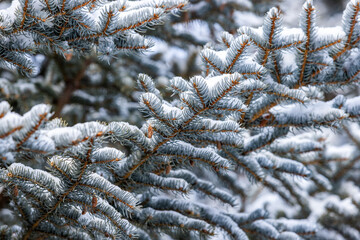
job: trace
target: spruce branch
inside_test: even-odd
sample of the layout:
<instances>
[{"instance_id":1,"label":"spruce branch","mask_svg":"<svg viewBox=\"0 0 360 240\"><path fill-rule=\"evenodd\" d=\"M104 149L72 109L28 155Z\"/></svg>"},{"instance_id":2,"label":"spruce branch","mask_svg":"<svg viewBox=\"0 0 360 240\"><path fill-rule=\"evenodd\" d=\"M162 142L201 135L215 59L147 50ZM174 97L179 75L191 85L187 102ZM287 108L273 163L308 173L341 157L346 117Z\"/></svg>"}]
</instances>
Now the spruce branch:
<instances>
[{"instance_id":1,"label":"spruce branch","mask_svg":"<svg viewBox=\"0 0 360 240\"><path fill-rule=\"evenodd\" d=\"M143 92L139 97L140 110L147 120L139 127L123 122L87 122L68 127L59 119L50 120L50 107L44 104L36 106L22 116L13 112L7 102L0 102L0 154L1 158L0 181L11 200L15 211L21 215L21 233L8 227L3 230L24 239L49 238L117 238L126 239L139 238L150 239L158 233L165 233L172 237L190 236L194 239L210 238L218 233L232 239L264 238L269 239L310 239L315 237L317 228L303 222L274 219L263 209L247 212L235 212L239 193L243 205L258 194L245 191L239 182L255 183L275 193L288 204L300 208L300 213L296 217L306 218L311 213L309 199L317 193L334 191L357 171L358 155L343 157L331 154L323 139L302 135L317 129L338 129L346 122L358 122L360 111L358 97L346 98L340 95L325 102L322 92L335 90L334 86L357 84L359 67L348 68L349 61L358 58L357 41L357 27L358 1L351 0L344 15L344 27L333 31L315 26L315 8L311 0L304 3L299 29L283 29L281 11L274 7L266 15L262 29L241 28L238 35L223 33L220 45L203 49L202 57L207 68L201 76L194 76L188 80L178 77L173 78L169 84L173 93L172 101L163 95L148 75L138 75L138 86ZM95 46L105 59L116 49L140 49L147 45L141 39L130 35L142 26L157 23L163 15L171 10L185 7L181 1L130 2L114 1L104 3L100 1L42 1L41 13L34 13L37 1L19 1L19 16L3 32L9 35L32 34L36 50L48 48L54 52L74 51L77 55L80 51L89 52ZM327 228L332 228L346 236L358 236L352 218L359 215L356 209L354 216L346 211L340 201L327 203L325 216L318 221ZM190 199L199 195L228 204L231 210L221 207L215 208ZM68 89L64 102L59 104L56 115L68 100L71 93L78 87L88 63ZM38 169L27 166L29 157L47 163L46 168ZM359 206L356 194L346 193L355 209ZM306 189L296 182L298 177L309 182L310 188ZM351 60L339 55L338 50L348 52ZM334 226L332 219L346 219L343 223ZM57 26L48 30L50 22ZM189 199L179 197L183 195L191 195ZM354 143L355 136L349 134Z\"/></svg>"}]
</instances>

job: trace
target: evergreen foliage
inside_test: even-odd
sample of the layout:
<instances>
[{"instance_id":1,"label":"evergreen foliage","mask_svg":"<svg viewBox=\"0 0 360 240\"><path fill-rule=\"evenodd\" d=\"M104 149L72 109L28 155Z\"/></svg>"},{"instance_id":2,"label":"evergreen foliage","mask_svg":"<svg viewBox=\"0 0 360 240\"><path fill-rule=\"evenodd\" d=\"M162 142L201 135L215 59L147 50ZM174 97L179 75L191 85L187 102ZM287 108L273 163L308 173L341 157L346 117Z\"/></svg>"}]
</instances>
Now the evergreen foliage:
<instances>
[{"instance_id":1,"label":"evergreen foliage","mask_svg":"<svg viewBox=\"0 0 360 240\"><path fill-rule=\"evenodd\" d=\"M164 76L171 78L176 75L188 77L201 72L200 65L199 50L206 42L216 38L220 34L219 23L222 29L233 32L242 24L247 24L246 20L250 15L257 25L261 24L263 13L268 10L261 1L252 2L246 1L227 2L211 1L193 1L184 8L175 8L166 16L166 20L161 21L163 24L153 29L151 25L156 23L156 20L135 28L145 39L146 44L153 47L143 55L143 49L139 49L139 46L132 50L110 51L111 58L104 55L100 55L102 59L106 57L110 64L106 61L101 61L95 51L82 56L71 50L62 57L62 53L49 52L37 55L31 59L36 67L36 73L29 77L22 75L15 71L9 71L2 69L0 73L0 95L10 102L13 108L18 112L25 113L33 106L40 103L56 104L55 115L64 119L71 124L87 121L97 120L110 121L117 120L140 124L142 120L141 115L137 113L137 94L132 91L135 87L134 83L139 73L145 73L156 78L156 82L163 82L159 89L164 93L166 82ZM0 11L4 18L9 18L7 11ZM179 13L178 9L187 9ZM257 16L254 12L261 16Z\"/></svg>"},{"instance_id":2,"label":"evergreen foliage","mask_svg":"<svg viewBox=\"0 0 360 240\"><path fill-rule=\"evenodd\" d=\"M135 30L145 26L157 24L163 15L175 8L182 8L186 5L184 1L145 1L141 2L123 1L110 1L106 2L96 1L77 1L35 0L23 0L19 1L13 1L10 11L0 17L2 34L1 45L1 64L7 66L15 66L21 72L32 75L35 69L28 53L49 52L54 52L61 55L82 54L95 50L101 59L108 60L122 50L136 50L149 48L150 44L140 35L136 34Z\"/></svg>"},{"instance_id":3,"label":"evergreen foliage","mask_svg":"<svg viewBox=\"0 0 360 240\"><path fill-rule=\"evenodd\" d=\"M296 190L307 208L318 212L311 212L307 213L318 219L319 229L317 235L317 239L327 239L331 240L344 239L356 239L360 236L358 222L354 219L357 219L359 215L358 201L359 197L359 180L358 176L359 168L359 127L358 123L347 123L340 128L343 130L342 134L337 134L326 132L319 134L301 134L302 141L318 145L317 149L310 154L306 153L302 153L295 157L297 159L303 162L312 173L308 186L306 187L293 186ZM302 213L304 208L302 207L299 213ZM340 140L342 145L336 143Z\"/></svg>"},{"instance_id":4,"label":"evergreen foliage","mask_svg":"<svg viewBox=\"0 0 360 240\"><path fill-rule=\"evenodd\" d=\"M282 14L279 8L270 9L261 28L241 27L235 36L227 32L223 32L220 44L208 46L200 53L205 66L203 73L186 80L177 76L169 81L174 98L165 98L148 75L140 74L137 83L142 93L139 98L140 110L147 119L140 128L125 122L87 122L68 127L58 118L52 119L51 106L43 104L37 105L23 115L11 111L10 103L0 102L0 156L1 160L0 181L11 201L11 207L18 216L20 223L1 226L1 236L6 239L63 239L160 239L163 233L175 239L297 239L325 238L335 232L345 238L356 239L359 235L356 218L359 214L359 193L349 192L355 211L343 209L341 203L349 200L329 202L326 207L328 212L321 217L318 226L304 221L311 213L310 199L318 193L325 192L340 195L337 184L350 185L359 183L356 175L358 156L342 160L325 146L323 139L308 135L316 129L340 129L345 124L356 127L360 113L359 97L347 98L340 95L326 102L324 93L334 92L336 88L358 84L360 71L358 43L359 35L358 13L360 9L360 0L351 0L344 11L342 27L324 28L316 26L315 8L311 0L307 0L302 9L299 28L288 29L282 26ZM103 58L107 56L106 49L114 52L120 37L122 46L135 46L138 42L132 41L139 35L130 30L137 27L136 22L148 21L174 7L182 8L184 3L175 1L163 2L164 7L157 2L109 2L85 1L76 6L67 1L32 1L24 0L15 21L2 30L8 37L22 41L18 34L29 33L37 51L53 51L64 54L61 48L83 54L81 48L90 51L96 49ZM238 201L250 196L241 183L247 180L254 186L260 185L271 191L299 210L296 219L276 219L264 209L240 210ZM91 14L83 14L90 19L95 16L93 8L104 9L99 19L106 24L98 29L84 30L79 21L78 28L57 32L54 27L48 29L45 20L49 15L32 14L31 9L41 6L34 3L43 3L43 10L52 12L53 19L65 24L63 17L72 17L82 5ZM17 63L19 72L31 73L31 62L18 45L13 56L7 51L2 59L5 65ZM109 5L123 11L117 16L126 20L112 26L113 10ZM355 144L360 143L345 126L346 133ZM307 189L299 183L304 180L313 185ZM76 12L62 15L66 9ZM111 45L101 45L102 40Z\"/></svg>"},{"instance_id":5,"label":"evergreen foliage","mask_svg":"<svg viewBox=\"0 0 360 240\"><path fill-rule=\"evenodd\" d=\"M12 105L24 113L36 104L44 102L57 105L54 113L59 117L65 105L72 100L79 105L64 110L69 112L67 119L73 123L86 120L84 116L94 108L101 112L101 102L108 101L110 106L105 109L128 118L128 111L134 109L134 104L130 103L122 109L115 106L119 101L123 101L127 96L124 82L129 82L129 75L124 74L123 63L118 61L114 63L119 68L109 69L109 63L120 56L125 56L130 53L138 54L154 45L152 41L142 33L146 29L163 22L164 17L169 13L174 13L184 8L186 1L145 1L141 3L128 1L13 1L10 8L0 11L1 43L1 54L0 66L7 68L15 68L19 71L3 71L0 81L1 95L13 103ZM79 104L85 109L85 113L80 113ZM79 89L86 89L86 91L75 91ZM28 76L19 75L20 72ZM107 94L111 96L104 99ZM119 94L121 89L123 94Z\"/></svg>"}]
</instances>

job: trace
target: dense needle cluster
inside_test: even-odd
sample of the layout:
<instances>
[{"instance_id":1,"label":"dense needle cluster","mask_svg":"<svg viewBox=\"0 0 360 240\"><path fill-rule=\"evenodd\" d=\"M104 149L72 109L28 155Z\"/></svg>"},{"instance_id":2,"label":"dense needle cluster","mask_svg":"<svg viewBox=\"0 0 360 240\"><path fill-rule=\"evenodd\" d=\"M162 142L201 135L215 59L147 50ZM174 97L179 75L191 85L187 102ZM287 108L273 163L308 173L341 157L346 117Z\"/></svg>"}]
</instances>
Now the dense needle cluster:
<instances>
[{"instance_id":1,"label":"dense needle cluster","mask_svg":"<svg viewBox=\"0 0 360 240\"><path fill-rule=\"evenodd\" d=\"M236 36L224 31L220 44L208 46L200 53L205 66L202 75L192 77L188 80L178 77L171 79L169 85L174 97L170 99L164 97L149 76L140 73L137 83L142 92L139 98L140 109L147 120L139 127L123 122L87 122L68 127L58 118L52 119L51 107L44 104L37 105L22 116L13 112L7 102L0 102L0 156L1 160L0 180L10 200L10 205L20 222L0 227L3 238L46 239L160 239L164 233L175 239L204 239L208 238L235 239L325 239L336 233L355 239L359 228L354 211L341 210L341 200L327 203L327 212L319 219L317 226L305 220L311 213L310 201L319 193L342 194L335 189L337 184L355 184L359 180L351 171L357 164L358 157L343 158L331 153L323 138L311 133L318 129L342 129L344 124L350 141L360 144L349 129L358 123L360 112L360 97L347 98L341 95L329 100L323 96L339 87L358 84L360 70L358 45L359 33L358 15L360 8L360 0L350 0L344 13L342 27L320 28L315 23L315 8L312 1L307 0L302 8L299 28L288 29L282 26L282 12L277 8L270 9L261 28L240 27ZM69 48L76 56L80 51L96 49L100 55L105 56L103 41L109 44L111 50L126 45L117 45L119 39L126 40L121 44L128 44L137 34L129 30L135 28L173 8L183 8L183 2L166 1L162 3L143 1L125 3L114 1L105 4L99 1L90 1L74 6L66 1L39 1L52 12L52 17L27 14L28 10L42 5L30 5L38 1L18 1L24 11L16 16L9 37L26 30L40 31L48 37L40 41L35 33L31 39L40 51L58 51L64 54ZM266 209L247 210L245 198L258 196L245 190L243 183L253 186L260 186L273 192L298 211L291 220L270 215ZM89 12L78 11L81 17L96 18L96 8L102 9L98 25L103 27L83 31L80 22L75 29L60 28L60 33L53 27L47 32L46 23L48 18L58 20L66 16L69 22L73 21L72 17L82 6ZM3 62L17 66L20 71L31 69L21 58L31 56L19 52L19 66L0 56ZM352 199L353 208L359 208L359 196L355 194ZM347 219L343 224L334 224L334 220ZM306 188L299 183L306 180L311 186ZM111 22L114 15L125 20ZM46 24L38 30L31 30L38 24ZM147 16L147 8L153 9Z\"/></svg>"}]
</instances>

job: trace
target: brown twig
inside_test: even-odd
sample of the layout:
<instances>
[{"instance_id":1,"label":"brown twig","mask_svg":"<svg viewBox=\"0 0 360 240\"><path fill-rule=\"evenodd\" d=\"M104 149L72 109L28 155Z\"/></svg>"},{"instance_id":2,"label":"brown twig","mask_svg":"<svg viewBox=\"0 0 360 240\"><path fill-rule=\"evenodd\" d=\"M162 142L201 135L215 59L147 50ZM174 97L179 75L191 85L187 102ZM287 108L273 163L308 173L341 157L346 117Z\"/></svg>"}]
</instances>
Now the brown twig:
<instances>
[{"instance_id":1,"label":"brown twig","mask_svg":"<svg viewBox=\"0 0 360 240\"><path fill-rule=\"evenodd\" d=\"M85 74L87 67L92 63L91 59L87 59L83 65L82 69L79 71L75 78L71 79L68 78L64 72L63 73L62 71L65 82L65 88L61 97L58 99L55 110L55 115L54 113L53 118L59 117L61 116L61 112L64 106L69 102L74 91L80 88L81 81L83 78ZM59 67L62 69L62 66Z\"/></svg>"}]
</instances>

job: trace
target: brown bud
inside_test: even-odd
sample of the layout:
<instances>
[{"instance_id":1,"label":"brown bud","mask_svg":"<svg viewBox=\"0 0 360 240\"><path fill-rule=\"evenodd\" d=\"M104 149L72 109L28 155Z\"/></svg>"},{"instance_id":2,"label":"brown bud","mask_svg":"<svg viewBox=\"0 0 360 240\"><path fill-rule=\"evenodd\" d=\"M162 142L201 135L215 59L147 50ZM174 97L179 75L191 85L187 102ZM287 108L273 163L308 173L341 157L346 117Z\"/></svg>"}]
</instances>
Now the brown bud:
<instances>
[{"instance_id":1,"label":"brown bud","mask_svg":"<svg viewBox=\"0 0 360 240\"><path fill-rule=\"evenodd\" d=\"M153 129L151 125L152 124L149 124L148 131L148 138L151 138L153 134Z\"/></svg>"},{"instance_id":2,"label":"brown bud","mask_svg":"<svg viewBox=\"0 0 360 240\"><path fill-rule=\"evenodd\" d=\"M195 162L194 161L190 159L190 161L189 161L191 166L194 166Z\"/></svg>"},{"instance_id":3,"label":"brown bud","mask_svg":"<svg viewBox=\"0 0 360 240\"><path fill-rule=\"evenodd\" d=\"M83 215L87 213L87 209L86 205L83 206L82 215Z\"/></svg>"},{"instance_id":4,"label":"brown bud","mask_svg":"<svg viewBox=\"0 0 360 240\"><path fill-rule=\"evenodd\" d=\"M66 61L70 61L72 59L73 55L73 53L71 52L67 53L64 53L64 54Z\"/></svg>"},{"instance_id":5,"label":"brown bud","mask_svg":"<svg viewBox=\"0 0 360 240\"><path fill-rule=\"evenodd\" d=\"M166 174L169 174L172 168L170 164L169 163L166 167Z\"/></svg>"},{"instance_id":6,"label":"brown bud","mask_svg":"<svg viewBox=\"0 0 360 240\"><path fill-rule=\"evenodd\" d=\"M217 144L217 149L220 150L222 149L221 144L222 143L218 141Z\"/></svg>"},{"instance_id":7,"label":"brown bud","mask_svg":"<svg viewBox=\"0 0 360 240\"><path fill-rule=\"evenodd\" d=\"M268 122L268 120L266 119L262 119L260 123L260 127L265 127Z\"/></svg>"},{"instance_id":8,"label":"brown bud","mask_svg":"<svg viewBox=\"0 0 360 240\"><path fill-rule=\"evenodd\" d=\"M97 205L97 198L94 196L93 195L92 202L92 208L95 209Z\"/></svg>"},{"instance_id":9,"label":"brown bud","mask_svg":"<svg viewBox=\"0 0 360 240\"><path fill-rule=\"evenodd\" d=\"M15 184L13 191L14 198L15 197L19 196L18 195L18 188Z\"/></svg>"}]
</instances>

